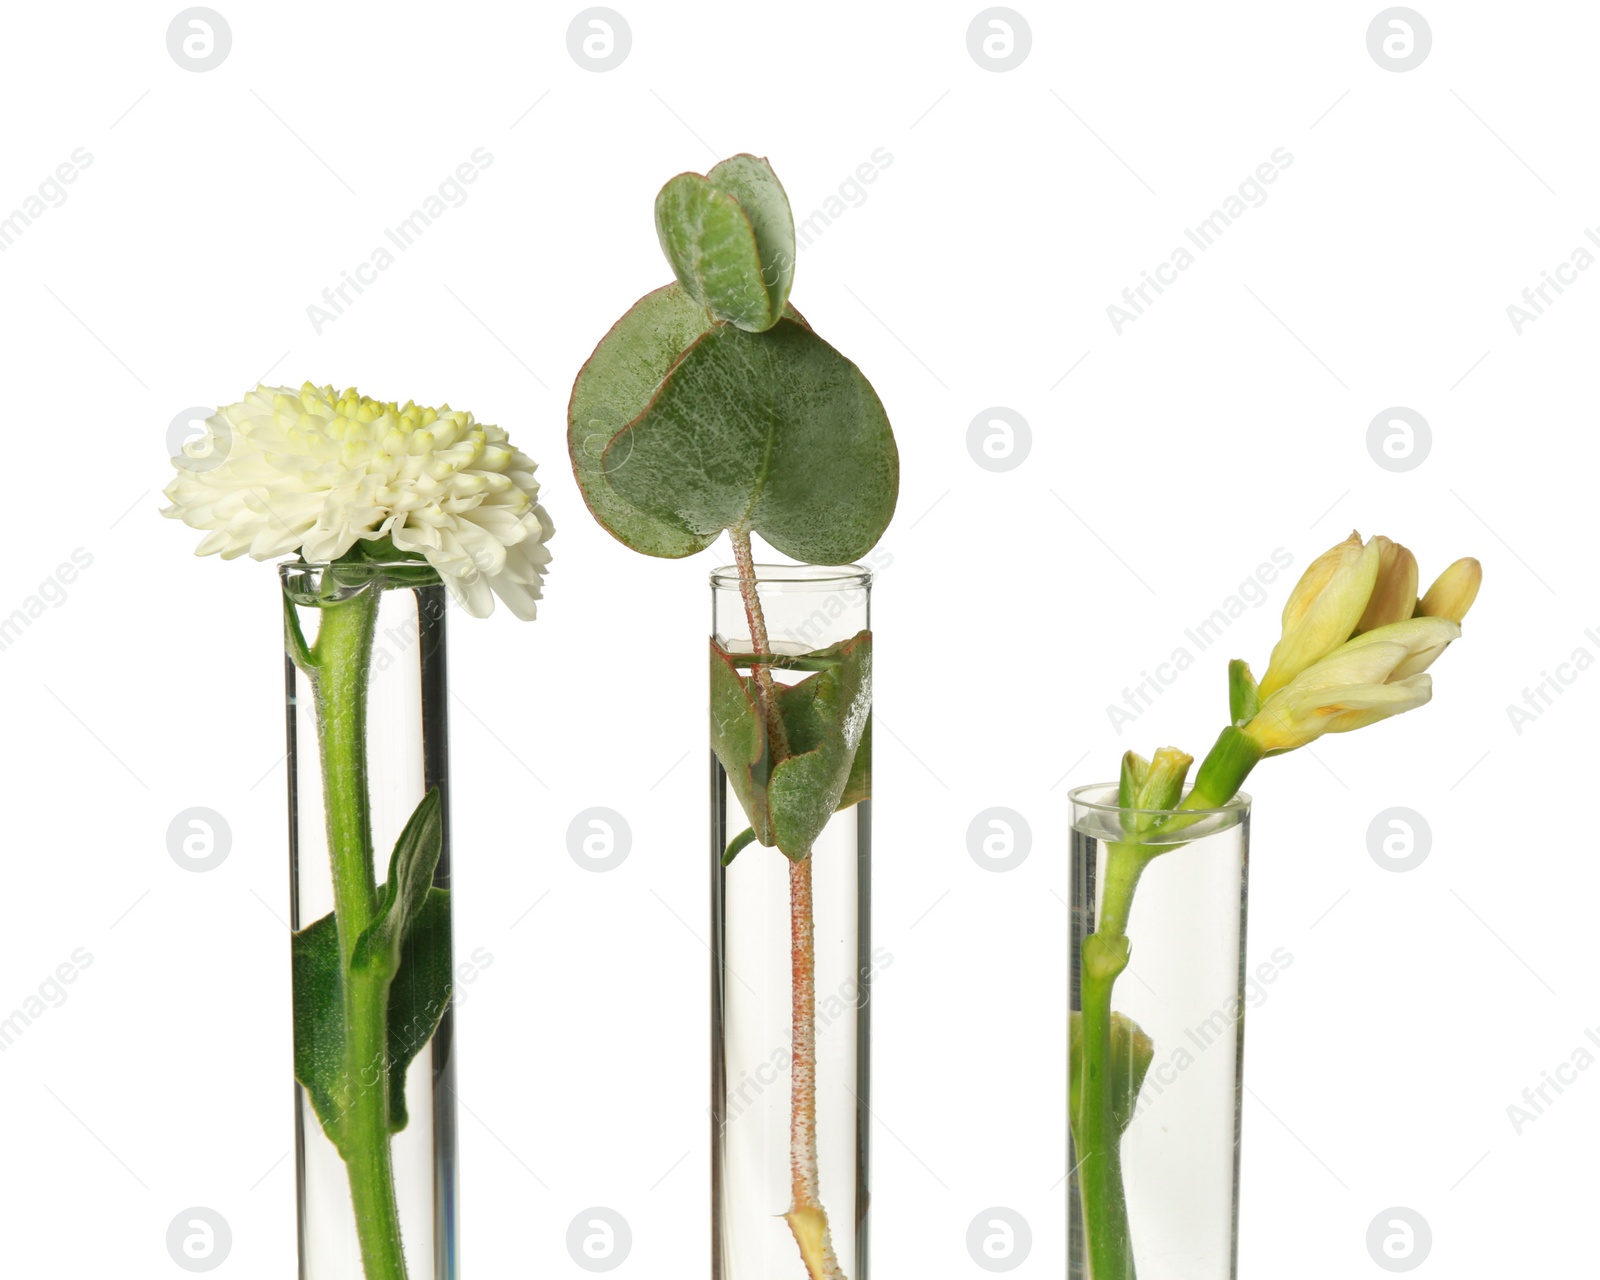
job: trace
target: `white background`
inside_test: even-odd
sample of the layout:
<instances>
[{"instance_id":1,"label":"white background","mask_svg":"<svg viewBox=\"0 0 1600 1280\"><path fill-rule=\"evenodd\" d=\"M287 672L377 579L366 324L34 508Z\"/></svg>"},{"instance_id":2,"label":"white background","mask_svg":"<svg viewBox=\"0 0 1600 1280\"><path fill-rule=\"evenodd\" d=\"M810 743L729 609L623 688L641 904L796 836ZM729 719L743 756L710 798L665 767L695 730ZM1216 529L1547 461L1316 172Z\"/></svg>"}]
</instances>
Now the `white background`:
<instances>
[{"instance_id":1,"label":"white background","mask_svg":"<svg viewBox=\"0 0 1600 1280\"><path fill-rule=\"evenodd\" d=\"M1519 1135L1506 1111L1600 1021L1593 983L1592 711L1600 675L1585 672L1519 733L1506 709L1580 647L1600 656L1590 524L1599 271L1586 272L1518 335L1506 311L1600 219L1592 6L1425 5L1433 51L1415 71L1384 70L1365 47L1377 3L1025 7L1032 52L1014 71L984 70L966 49L976 4L747 6L622 1L633 49L613 72L583 69L566 48L574 7L219 2L234 44L213 72L180 68L164 43L176 5L11 6L1 92L0 213L17 207L80 146L93 162L0 256L8 497L0 615L25 603L78 547L93 561L0 656L9 727L0 1006L9 1011L80 946L93 963L0 1057L6 1271L46 1276L175 1276L164 1233L180 1208L208 1205L232 1224L231 1277L291 1275L294 1237L279 599L270 566L190 557L199 535L158 517L170 421L186 407L235 401L261 377L469 408L537 457L558 537L539 621L452 619L457 950L492 954L459 1013L466 1269L474 1277L573 1275L566 1225L586 1205L614 1207L634 1231L625 1276L704 1276L708 1262L707 955L703 657L712 551L685 563L636 557L591 522L565 463L564 406L574 372L615 317L670 274L654 242L650 202L666 177L744 149L769 156L804 218L882 147L893 160L800 256L795 304L872 378L897 428L904 480L877 587L876 938L895 958L875 992L874 1253L882 1276L981 1275L964 1242L975 1214L1006 1205L1032 1226L1023 1276L1063 1275L1067 787L1112 776L1124 748L1205 750L1223 718L1226 657L1265 662L1290 577L1354 526L1413 546L1427 579L1459 554L1481 557L1487 579L1462 641L1435 667L1435 703L1400 720L1266 764L1256 773L1251 959L1285 947L1295 960L1249 1019L1241 1272L1250 1278L1379 1276L1365 1237L1379 1211L1404 1205L1432 1225L1425 1275L1480 1277L1588 1269L1600 1070L1588 1070ZM480 146L493 165L356 303L318 333L306 311ZM1280 146L1294 161L1216 244L1119 336L1106 311ZM1106 711L1281 546L1295 567L1119 735ZM625 814L634 847L617 871L594 875L567 856L567 823L592 804ZM196 875L168 857L168 822L196 804L225 815L234 844L218 870ZM998 405L1031 424L1032 451L1010 472L984 470L967 451L968 423ZM1368 823L1397 804L1426 816L1432 853L1403 875L1368 855ZM1031 855L1003 874L968 855L967 823L997 804L1026 816ZM1398 404L1432 425L1423 464L1395 474L1368 455L1368 423Z\"/></svg>"}]
</instances>

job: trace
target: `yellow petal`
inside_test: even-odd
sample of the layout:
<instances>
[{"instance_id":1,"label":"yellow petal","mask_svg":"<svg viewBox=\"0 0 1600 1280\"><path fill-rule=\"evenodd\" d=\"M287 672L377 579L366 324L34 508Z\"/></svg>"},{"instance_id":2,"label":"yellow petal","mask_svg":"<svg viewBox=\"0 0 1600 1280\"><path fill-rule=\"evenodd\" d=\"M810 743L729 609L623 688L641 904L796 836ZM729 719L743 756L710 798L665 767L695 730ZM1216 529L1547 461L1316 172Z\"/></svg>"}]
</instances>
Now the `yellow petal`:
<instances>
[{"instance_id":1,"label":"yellow petal","mask_svg":"<svg viewBox=\"0 0 1600 1280\"><path fill-rule=\"evenodd\" d=\"M1413 617L1416 608L1418 585L1418 564L1411 550L1379 534L1371 540L1379 545L1379 568L1376 581L1366 608L1356 628L1359 633Z\"/></svg>"},{"instance_id":2,"label":"yellow petal","mask_svg":"<svg viewBox=\"0 0 1600 1280\"><path fill-rule=\"evenodd\" d=\"M1292 687L1264 705L1258 715L1244 727L1244 732L1255 738L1266 751L1280 753L1303 746L1327 733L1351 731L1425 704L1431 697L1431 677L1422 673L1394 683L1348 685L1330 689L1306 689Z\"/></svg>"},{"instance_id":3,"label":"yellow petal","mask_svg":"<svg viewBox=\"0 0 1600 1280\"><path fill-rule=\"evenodd\" d=\"M1375 540L1364 545L1356 532L1316 559L1301 577L1284 608L1282 637L1274 648L1266 673L1260 683L1261 697L1267 698L1349 639L1366 610L1377 578L1382 551Z\"/></svg>"}]
</instances>

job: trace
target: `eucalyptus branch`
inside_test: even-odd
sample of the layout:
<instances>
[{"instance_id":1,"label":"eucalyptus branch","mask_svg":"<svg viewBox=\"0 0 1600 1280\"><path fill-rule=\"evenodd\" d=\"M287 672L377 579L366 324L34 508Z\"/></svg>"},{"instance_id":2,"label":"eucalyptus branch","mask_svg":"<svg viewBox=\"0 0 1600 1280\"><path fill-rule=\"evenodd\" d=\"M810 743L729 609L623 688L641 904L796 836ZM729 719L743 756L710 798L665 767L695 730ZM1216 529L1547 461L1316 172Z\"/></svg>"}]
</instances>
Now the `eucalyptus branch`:
<instances>
[{"instance_id":1,"label":"eucalyptus branch","mask_svg":"<svg viewBox=\"0 0 1600 1280\"><path fill-rule=\"evenodd\" d=\"M789 858L791 930L791 1065L790 1136L791 1208L785 1216L813 1280L845 1280L834 1253L825 1210L821 1204L816 1112L815 931L812 895L812 861L809 849L803 855ZM751 632L752 648L758 658L772 655L747 530L730 530L743 605ZM789 756L787 737L778 708L775 684L766 664L756 664L753 674L767 725L773 766Z\"/></svg>"},{"instance_id":2,"label":"eucalyptus branch","mask_svg":"<svg viewBox=\"0 0 1600 1280\"><path fill-rule=\"evenodd\" d=\"M756 659L771 657L771 649L759 596L749 532L744 526L737 526L729 530L733 550L742 602L751 634L751 646ZM778 708L775 683L766 663L758 663L754 668L754 675L774 763L789 756L787 734Z\"/></svg>"},{"instance_id":3,"label":"eucalyptus branch","mask_svg":"<svg viewBox=\"0 0 1600 1280\"><path fill-rule=\"evenodd\" d=\"M626 545L645 554L676 559L703 550L728 531L753 653L731 653L713 639L711 654L711 746L751 825L720 852L724 866L752 843L775 849L788 859L791 918L791 1206L786 1216L811 1280L843 1280L819 1198L816 1108L815 937L812 896L812 848L834 813L867 798L871 635L865 631L810 655L773 655L762 610L750 538L756 532L781 555L812 564L843 565L868 554L893 515L898 489L899 456L884 408L860 370L818 336L788 302L796 256L793 216L781 184L765 159L739 154L701 174L681 173L662 186L656 200L656 232L677 280L642 297L602 340L575 380L569 409L568 440L575 477L595 519ZM779 668L812 673L793 685L774 680Z\"/></svg>"}]
</instances>

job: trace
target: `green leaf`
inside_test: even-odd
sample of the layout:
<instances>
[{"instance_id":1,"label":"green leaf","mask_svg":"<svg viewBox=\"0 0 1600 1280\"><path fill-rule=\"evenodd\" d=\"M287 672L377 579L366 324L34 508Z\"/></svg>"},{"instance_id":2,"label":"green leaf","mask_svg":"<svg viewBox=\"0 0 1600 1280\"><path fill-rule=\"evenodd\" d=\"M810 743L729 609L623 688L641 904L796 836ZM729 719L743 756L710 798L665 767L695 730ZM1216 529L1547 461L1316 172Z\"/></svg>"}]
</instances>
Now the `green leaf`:
<instances>
[{"instance_id":1,"label":"green leaf","mask_svg":"<svg viewBox=\"0 0 1600 1280\"><path fill-rule=\"evenodd\" d=\"M659 241L684 291L715 318L756 333L771 328L782 314L791 283L795 256L794 226L786 195L766 160L742 154L720 163L706 175L685 172L670 180L657 195L655 213Z\"/></svg>"},{"instance_id":2,"label":"green leaf","mask_svg":"<svg viewBox=\"0 0 1600 1280\"><path fill-rule=\"evenodd\" d=\"M1260 708L1260 699L1257 684L1247 663L1241 659L1230 660L1228 671L1229 683L1230 717L1233 725L1241 725L1255 716Z\"/></svg>"},{"instance_id":3,"label":"green leaf","mask_svg":"<svg viewBox=\"0 0 1600 1280\"><path fill-rule=\"evenodd\" d=\"M786 193L766 158L743 153L722 161L708 172L707 177L714 187L734 196L753 227L760 261L761 277L768 295L772 317L783 314L792 285L797 252L793 216Z\"/></svg>"},{"instance_id":4,"label":"green leaf","mask_svg":"<svg viewBox=\"0 0 1600 1280\"><path fill-rule=\"evenodd\" d=\"M770 298L763 282L760 255L753 226L733 195L717 191L703 175L686 173L673 178L661 190L656 200L655 215L659 242L684 290L715 318L755 332L769 328L774 320Z\"/></svg>"},{"instance_id":5,"label":"green leaf","mask_svg":"<svg viewBox=\"0 0 1600 1280\"><path fill-rule=\"evenodd\" d=\"M342 1118L350 1103L357 1084L346 1080L343 983L335 915L331 913L291 936L293 994L295 1078L304 1086L329 1138L342 1147Z\"/></svg>"},{"instance_id":6,"label":"green leaf","mask_svg":"<svg viewBox=\"0 0 1600 1280\"><path fill-rule=\"evenodd\" d=\"M777 659L772 665L821 669L794 685L778 685L777 704L790 754L773 763L753 677L741 675L737 667L751 664L751 655L732 656L712 642L712 745L752 828L731 841L723 859L725 865L754 839L797 860L806 857L833 813L870 797L871 634L865 630L845 642L804 655Z\"/></svg>"},{"instance_id":7,"label":"green leaf","mask_svg":"<svg viewBox=\"0 0 1600 1280\"><path fill-rule=\"evenodd\" d=\"M1153 1042L1132 1019L1115 1011L1112 1015L1111 1039L1112 1069L1112 1116L1119 1135L1125 1132L1133 1117L1139 1093L1153 1057ZM1081 1013L1073 1011L1070 1015L1069 1114L1074 1123L1079 1110L1082 1072Z\"/></svg>"},{"instance_id":8,"label":"green leaf","mask_svg":"<svg viewBox=\"0 0 1600 1280\"><path fill-rule=\"evenodd\" d=\"M757 837L764 846L772 843L768 819L766 790L769 767L767 735L753 680L740 675L731 656L711 641L710 720L712 747Z\"/></svg>"},{"instance_id":9,"label":"green leaf","mask_svg":"<svg viewBox=\"0 0 1600 1280\"><path fill-rule=\"evenodd\" d=\"M871 718L870 714L853 758L850 773L834 812L839 812L870 799L871 751ZM729 865L739 852L757 839L754 827L748 827L730 841L722 859L723 866Z\"/></svg>"},{"instance_id":10,"label":"green leaf","mask_svg":"<svg viewBox=\"0 0 1600 1280\"><path fill-rule=\"evenodd\" d=\"M860 740L856 749L847 781L837 807L839 811L871 799L871 754L872 720L870 712Z\"/></svg>"},{"instance_id":11,"label":"green leaf","mask_svg":"<svg viewBox=\"0 0 1600 1280\"><path fill-rule=\"evenodd\" d=\"M433 882L434 872L442 851L443 831L441 791L435 786L420 801L397 840L391 858L386 881L374 919L358 940L352 954L351 969L390 978L396 973L404 939Z\"/></svg>"},{"instance_id":12,"label":"green leaf","mask_svg":"<svg viewBox=\"0 0 1600 1280\"><path fill-rule=\"evenodd\" d=\"M723 866L728 866L743 848L756 841L756 834L753 828L748 827L729 842L721 861Z\"/></svg>"},{"instance_id":13,"label":"green leaf","mask_svg":"<svg viewBox=\"0 0 1600 1280\"><path fill-rule=\"evenodd\" d=\"M404 1098L404 1082L409 1063L433 1035L449 1002L452 986L449 892L431 888L413 919L402 948L397 971L387 990L387 1063L363 1065L352 1074L347 1068L344 987L335 914L331 913L292 935L295 1078L305 1087L328 1136L344 1154L342 1118L359 1092L385 1084L389 1091L389 1126L392 1133L404 1128L408 1120ZM354 980L381 983L381 979L365 974Z\"/></svg>"},{"instance_id":14,"label":"green leaf","mask_svg":"<svg viewBox=\"0 0 1600 1280\"><path fill-rule=\"evenodd\" d=\"M792 860L808 856L814 843L840 805L871 710L871 633L863 632L840 645L818 652L840 657L840 664L780 690L778 701L792 753L773 767L767 791L774 844Z\"/></svg>"},{"instance_id":15,"label":"green leaf","mask_svg":"<svg viewBox=\"0 0 1600 1280\"><path fill-rule=\"evenodd\" d=\"M603 451L615 436L644 411L675 361L709 327L706 313L678 284L672 284L645 295L606 334L577 376L568 408L568 448L577 483L595 519L618 540L641 553L672 559L697 553L716 539L717 531L703 536L690 533L676 521L658 519L627 502L603 479Z\"/></svg>"},{"instance_id":16,"label":"green leaf","mask_svg":"<svg viewBox=\"0 0 1600 1280\"><path fill-rule=\"evenodd\" d=\"M398 970L389 988L387 1033L389 1057L389 1126L391 1133L401 1132L409 1122L405 1099L405 1078L410 1063L432 1038L448 1006L453 991L450 891L430 888L406 935Z\"/></svg>"},{"instance_id":17,"label":"green leaf","mask_svg":"<svg viewBox=\"0 0 1600 1280\"><path fill-rule=\"evenodd\" d=\"M627 505L678 531L698 549L726 528L751 528L785 556L812 563L842 564L863 556L877 543L893 514L898 490L898 455L887 417L872 387L853 364L799 323L785 318L765 334L748 333L729 325L714 326L685 351L645 410L612 439L601 459L605 479Z\"/></svg>"},{"instance_id":18,"label":"green leaf","mask_svg":"<svg viewBox=\"0 0 1600 1280\"><path fill-rule=\"evenodd\" d=\"M665 558L679 558L699 552L718 535L698 536L686 532L677 522L661 520L629 504L603 477L602 453L616 434L643 413L677 359L710 325L706 312L674 282L642 297L607 333L578 374L568 406L568 450L577 483L590 510L602 527L624 544L642 553ZM790 305L783 312L791 320L809 329L803 317Z\"/></svg>"}]
</instances>

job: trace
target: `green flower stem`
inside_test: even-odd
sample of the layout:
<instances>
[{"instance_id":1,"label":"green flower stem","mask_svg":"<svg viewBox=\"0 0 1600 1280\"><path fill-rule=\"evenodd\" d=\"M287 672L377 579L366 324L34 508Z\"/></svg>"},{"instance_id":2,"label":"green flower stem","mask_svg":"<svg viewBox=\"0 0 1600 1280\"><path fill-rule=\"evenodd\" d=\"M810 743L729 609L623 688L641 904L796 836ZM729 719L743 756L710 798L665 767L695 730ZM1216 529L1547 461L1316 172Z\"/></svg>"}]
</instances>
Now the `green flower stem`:
<instances>
[{"instance_id":1,"label":"green flower stem","mask_svg":"<svg viewBox=\"0 0 1600 1280\"><path fill-rule=\"evenodd\" d=\"M1145 868L1154 857L1165 851L1165 846L1148 846L1131 843L1110 843L1107 847L1107 862L1097 918L1097 935L1118 939L1126 934L1128 919L1135 890Z\"/></svg>"},{"instance_id":2,"label":"green flower stem","mask_svg":"<svg viewBox=\"0 0 1600 1280\"><path fill-rule=\"evenodd\" d=\"M380 586L374 581L348 601L324 606L312 660L339 949L344 978L346 1048L345 1109L338 1123L339 1150L346 1161L366 1280L407 1280L390 1150L387 1054L388 977L352 972L351 960L357 941L376 915L378 898L372 852L366 752L368 677L380 595Z\"/></svg>"},{"instance_id":3,"label":"green flower stem","mask_svg":"<svg viewBox=\"0 0 1600 1280\"><path fill-rule=\"evenodd\" d=\"M1131 952L1125 929L1138 879L1154 854L1135 844L1114 843L1107 845L1107 862L1096 932L1084 940L1081 976L1082 1078L1079 1096L1079 1113L1072 1121L1085 1232L1092 1280L1134 1280L1135 1275L1121 1165L1120 1134L1113 1112L1112 995L1116 979L1126 969Z\"/></svg>"},{"instance_id":4,"label":"green flower stem","mask_svg":"<svg viewBox=\"0 0 1600 1280\"><path fill-rule=\"evenodd\" d=\"M1229 804L1251 771L1264 757L1264 749L1256 739L1242 729L1231 725L1224 728L1198 769L1193 788L1179 807L1186 810L1216 808Z\"/></svg>"},{"instance_id":5,"label":"green flower stem","mask_svg":"<svg viewBox=\"0 0 1600 1280\"><path fill-rule=\"evenodd\" d=\"M1163 844L1109 843L1095 933L1084 940L1081 976L1082 1073L1078 1115L1071 1118L1092 1280L1136 1280L1120 1157L1121 1134L1113 1114L1112 995L1115 981L1128 964L1131 949L1126 934L1133 897L1144 868L1155 858L1178 847L1169 837L1201 820L1201 811L1227 805L1264 753L1259 744L1239 727L1226 727L1201 765L1193 787L1176 812L1157 821L1147 834L1165 837Z\"/></svg>"}]
</instances>

